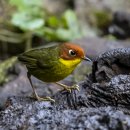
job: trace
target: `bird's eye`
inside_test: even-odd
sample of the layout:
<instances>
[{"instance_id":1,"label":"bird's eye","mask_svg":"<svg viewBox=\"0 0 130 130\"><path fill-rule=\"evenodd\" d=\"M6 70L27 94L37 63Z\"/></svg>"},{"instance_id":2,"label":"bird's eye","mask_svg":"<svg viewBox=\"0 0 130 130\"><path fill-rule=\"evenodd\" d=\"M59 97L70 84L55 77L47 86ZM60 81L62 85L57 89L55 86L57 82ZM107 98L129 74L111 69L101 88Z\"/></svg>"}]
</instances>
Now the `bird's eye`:
<instances>
[{"instance_id":1,"label":"bird's eye","mask_svg":"<svg viewBox=\"0 0 130 130\"><path fill-rule=\"evenodd\" d=\"M76 52L73 50L69 50L69 54L72 56L76 56Z\"/></svg>"}]
</instances>

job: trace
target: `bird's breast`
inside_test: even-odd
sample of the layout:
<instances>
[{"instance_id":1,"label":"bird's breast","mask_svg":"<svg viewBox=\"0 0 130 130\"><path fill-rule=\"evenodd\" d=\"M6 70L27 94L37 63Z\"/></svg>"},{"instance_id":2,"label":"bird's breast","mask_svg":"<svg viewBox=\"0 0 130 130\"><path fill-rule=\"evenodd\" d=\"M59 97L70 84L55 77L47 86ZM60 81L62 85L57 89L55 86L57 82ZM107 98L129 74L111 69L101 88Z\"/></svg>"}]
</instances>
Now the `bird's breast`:
<instances>
[{"instance_id":1,"label":"bird's breast","mask_svg":"<svg viewBox=\"0 0 130 130\"><path fill-rule=\"evenodd\" d=\"M31 71L34 76L43 81L48 82L56 82L61 80L65 78L72 73L75 68L81 61L80 59L72 60L74 61L67 60L67 61L62 59L58 59L60 60L56 63L58 64L53 65L51 68L42 70L43 69L39 70L41 69L36 69L32 71Z\"/></svg>"},{"instance_id":2,"label":"bird's breast","mask_svg":"<svg viewBox=\"0 0 130 130\"><path fill-rule=\"evenodd\" d=\"M67 60L60 58L59 61L60 62L65 66L68 68L75 68L81 61L81 59L77 58L79 59Z\"/></svg>"}]
</instances>

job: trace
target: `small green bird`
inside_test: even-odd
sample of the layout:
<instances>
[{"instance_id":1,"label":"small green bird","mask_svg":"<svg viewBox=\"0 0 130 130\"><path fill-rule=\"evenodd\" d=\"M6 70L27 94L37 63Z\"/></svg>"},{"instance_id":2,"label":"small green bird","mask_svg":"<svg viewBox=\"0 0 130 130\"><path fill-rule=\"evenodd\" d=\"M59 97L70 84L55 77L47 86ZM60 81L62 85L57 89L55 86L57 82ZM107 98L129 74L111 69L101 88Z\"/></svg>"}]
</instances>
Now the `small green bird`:
<instances>
[{"instance_id":1,"label":"small green bird","mask_svg":"<svg viewBox=\"0 0 130 130\"><path fill-rule=\"evenodd\" d=\"M33 90L33 94L36 99L42 101L53 101L55 100L49 97L45 97L43 98L39 97L32 83L31 79L31 75L35 76L37 78L42 81L46 82L55 83L59 85L68 91L71 92L71 89L79 89L79 86L77 85L70 87L67 86L58 82L66 77L71 74L78 64L83 60L91 61L89 58L85 57L85 54L83 49L79 46L75 44L71 43L62 43L64 44L55 45L47 48L43 48L35 49L31 50L19 55L18 57L19 61L20 61L25 64L28 70L27 75Z\"/></svg>"}]
</instances>

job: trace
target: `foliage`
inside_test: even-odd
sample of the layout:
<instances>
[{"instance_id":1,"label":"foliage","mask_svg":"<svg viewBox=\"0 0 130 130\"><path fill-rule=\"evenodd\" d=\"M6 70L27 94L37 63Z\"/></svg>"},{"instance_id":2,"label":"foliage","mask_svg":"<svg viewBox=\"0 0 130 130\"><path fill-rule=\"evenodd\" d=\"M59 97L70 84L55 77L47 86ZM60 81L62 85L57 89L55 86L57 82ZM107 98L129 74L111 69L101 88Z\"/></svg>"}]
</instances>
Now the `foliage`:
<instances>
[{"instance_id":1,"label":"foliage","mask_svg":"<svg viewBox=\"0 0 130 130\"><path fill-rule=\"evenodd\" d=\"M34 33L43 37L47 40L50 41L56 40L61 41L72 40L76 38L78 38L84 35L82 31L80 29L77 18L73 10L68 10L61 16L60 17L56 16L50 14L43 8L42 3L43 0L30 0L32 1L26 0L10 0L10 4L16 7L16 12L13 13L11 21L14 26L16 26L22 30L27 33L28 31L31 36Z\"/></svg>"},{"instance_id":2,"label":"foliage","mask_svg":"<svg viewBox=\"0 0 130 130\"><path fill-rule=\"evenodd\" d=\"M13 14L12 18L11 22L12 20L12 24L17 26L22 29L27 31L31 31L36 29L42 27L43 24L44 26L44 19L41 17L43 17L43 13L41 13L41 0L30 0L32 1L24 0L10 0L10 2L11 4L16 6L17 7L17 11Z\"/></svg>"}]
</instances>

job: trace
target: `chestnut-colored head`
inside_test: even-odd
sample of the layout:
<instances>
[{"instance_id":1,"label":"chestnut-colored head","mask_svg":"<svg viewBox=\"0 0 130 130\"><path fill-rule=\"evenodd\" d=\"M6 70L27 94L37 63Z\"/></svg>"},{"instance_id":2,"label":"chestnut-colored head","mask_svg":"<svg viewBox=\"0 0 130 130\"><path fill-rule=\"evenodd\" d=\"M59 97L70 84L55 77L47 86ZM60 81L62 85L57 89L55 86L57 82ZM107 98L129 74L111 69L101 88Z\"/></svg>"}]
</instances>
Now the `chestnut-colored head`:
<instances>
[{"instance_id":1,"label":"chestnut-colored head","mask_svg":"<svg viewBox=\"0 0 130 130\"><path fill-rule=\"evenodd\" d=\"M75 44L71 43L65 43L61 45L60 48L60 58L64 59L65 60L69 60L80 59L84 59L85 55L84 50L79 46Z\"/></svg>"}]
</instances>

